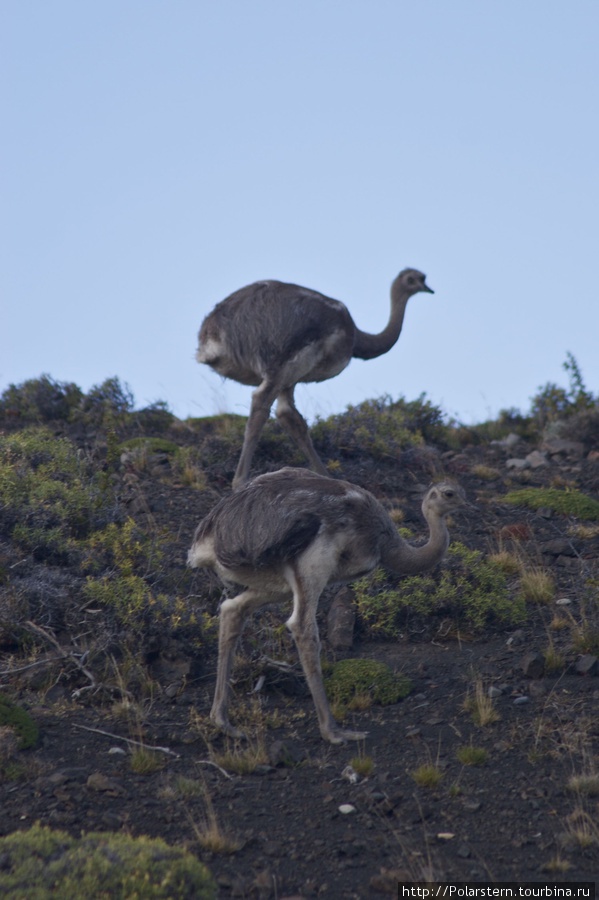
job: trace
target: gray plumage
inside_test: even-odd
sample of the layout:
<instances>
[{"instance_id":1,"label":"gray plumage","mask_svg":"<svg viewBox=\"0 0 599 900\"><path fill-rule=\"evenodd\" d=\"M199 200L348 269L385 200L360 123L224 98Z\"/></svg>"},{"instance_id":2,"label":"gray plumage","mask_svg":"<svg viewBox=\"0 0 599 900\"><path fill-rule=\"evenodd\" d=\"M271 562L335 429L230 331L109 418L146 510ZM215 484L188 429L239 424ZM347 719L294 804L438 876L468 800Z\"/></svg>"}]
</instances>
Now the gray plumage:
<instances>
[{"instance_id":1,"label":"gray plumage","mask_svg":"<svg viewBox=\"0 0 599 900\"><path fill-rule=\"evenodd\" d=\"M255 387L242 450L233 483L236 488L248 478L253 453L273 403L277 399L277 415L282 425L307 457L313 470L326 475L326 470L313 447L306 423L295 406L294 391L296 383L323 381L340 373L354 357L369 359L386 353L396 342L401 331L407 303L412 295L421 291L434 293L426 284L424 274L414 269L404 269L394 281L391 290L391 311L387 326L379 334L369 334L358 329L345 305L316 291L296 285L273 281L256 282L237 291L219 303L203 321L198 338L197 361L208 365L223 376Z\"/></svg>"},{"instance_id":2,"label":"gray plumage","mask_svg":"<svg viewBox=\"0 0 599 900\"><path fill-rule=\"evenodd\" d=\"M411 574L431 570L445 554L449 540L445 517L466 502L462 488L448 481L429 488L421 507L429 528L429 540L419 547L407 543L400 535L387 512L371 493L353 484L315 474L303 469L286 468L258 477L219 502L199 524L188 557L189 565L212 567L225 582L245 586L235 598L225 600L221 606L217 683L211 717L228 734L240 735L227 718L228 686L235 648L246 617L263 604L293 599L293 610L287 624L295 640L306 679L312 693L323 738L334 743L364 736L360 733L341 730L334 721L324 691L320 666L320 644L315 614L320 596L327 584L352 581L381 565L399 573Z\"/></svg>"}]
</instances>

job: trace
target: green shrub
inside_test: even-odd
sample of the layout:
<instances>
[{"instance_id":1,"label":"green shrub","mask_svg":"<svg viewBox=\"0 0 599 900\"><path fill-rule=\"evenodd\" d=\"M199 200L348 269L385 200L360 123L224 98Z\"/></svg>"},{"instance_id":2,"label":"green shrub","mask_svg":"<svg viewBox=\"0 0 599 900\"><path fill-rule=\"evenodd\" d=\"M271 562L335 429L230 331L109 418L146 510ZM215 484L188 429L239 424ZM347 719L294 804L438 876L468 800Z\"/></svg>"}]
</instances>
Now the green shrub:
<instances>
[{"instance_id":1,"label":"green shrub","mask_svg":"<svg viewBox=\"0 0 599 900\"><path fill-rule=\"evenodd\" d=\"M500 567L477 551L471 550L455 541L448 550L445 566L437 573L402 578L379 569L354 584L358 615L369 636L391 639L398 638L409 616L428 618L434 614L452 617L456 623L475 631L482 631L486 626L511 625L522 622L526 614L523 598L510 596L506 576Z\"/></svg>"},{"instance_id":2,"label":"green shrub","mask_svg":"<svg viewBox=\"0 0 599 900\"><path fill-rule=\"evenodd\" d=\"M98 480L81 459L76 447L66 438L56 438L44 427L32 428L9 435L0 435L0 517L12 531L15 541L41 559L57 562L66 556L74 541L84 537L105 521L107 498Z\"/></svg>"},{"instance_id":3,"label":"green shrub","mask_svg":"<svg viewBox=\"0 0 599 900\"><path fill-rule=\"evenodd\" d=\"M411 690L411 683L405 676L397 675L384 663L369 659L345 659L334 664L330 675L326 678L325 685L327 694L331 700L338 704L348 705L357 696L367 695L373 704L388 705L396 703L407 696Z\"/></svg>"},{"instance_id":4,"label":"green shrub","mask_svg":"<svg viewBox=\"0 0 599 900\"><path fill-rule=\"evenodd\" d=\"M19 418L27 422L35 422L40 423L58 420L68 421L80 406L84 395L80 388L76 384L56 381L44 373L38 378L28 380L18 385L11 384L0 396L0 416L10 414L17 414Z\"/></svg>"},{"instance_id":5,"label":"green shrub","mask_svg":"<svg viewBox=\"0 0 599 900\"><path fill-rule=\"evenodd\" d=\"M577 361L571 353L567 353L566 360L563 364L563 368L569 374L570 384L568 389L564 389L553 383L548 383L539 389L539 393L532 399L531 412L543 429L550 422L571 417L584 411L597 408L598 400L586 388Z\"/></svg>"},{"instance_id":6,"label":"green shrub","mask_svg":"<svg viewBox=\"0 0 599 900\"><path fill-rule=\"evenodd\" d=\"M19 738L19 749L26 749L34 747L37 743L39 736L39 730L37 725L27 712L4 695L0 693L0 726L9 726L16 732Z\"/></svg>"},{"instance_id":7,"label":"green shrub","mask_svg":"<svg viewBox=\"0 0 599 900\"><path fill-rule=\"evenodd\" d=\"M349 457L367 454L376 459L387 459L396 457L407 448L421 445L425 442L444 443L447 437L447 429L443 422L443 413L426 399L424 394L415 401L406 401L403 397L394 402L389 396L365 401L355 406L348 406L344 413L331 416L324 420L319 418L310 431L315 444L323 455L335 458L341 454Z\"/></svg>"},{"instance_id":8,"label":"green shrub","mask_svg":"<svg viewBox=\"0 0 599 900\"><path fill-rule=\"evenodd\" d=\"M52 897L63 897L72 900L95 900L169 898L196 900L215 900L216 888L213 879L206 867L188 851L167 845L163 840L144 837L135 838L119 833L89 833L75 839L65 832L35 825L27 831L15 832L0 839L0 892L6 900L41 900Z\"/></svg>"},{"instance_id":9,"label":"green shrub","mask_svg":"<svg viewBox=\"0 0 599 900\"><path fill-rule=\"evenodd\" d=\"M534 510L545 507L555 512L586 520L599 520L599 502L574 489L542 488L526 488L513 491L504 496L503 502L515 505L525 506Z\"/></svg>"}]
</instances>

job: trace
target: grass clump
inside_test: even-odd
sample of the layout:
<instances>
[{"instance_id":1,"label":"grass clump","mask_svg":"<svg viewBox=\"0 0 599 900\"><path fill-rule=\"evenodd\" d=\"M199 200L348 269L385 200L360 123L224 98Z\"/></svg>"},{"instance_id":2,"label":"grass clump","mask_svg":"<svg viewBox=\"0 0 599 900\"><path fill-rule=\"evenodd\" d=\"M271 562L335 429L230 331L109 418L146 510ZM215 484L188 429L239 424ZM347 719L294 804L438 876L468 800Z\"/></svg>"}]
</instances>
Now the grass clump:
<instances>
[{"instance_id":1,"label":"grass clump","mask_svg":"<svg viewBox=\"0 0 599 900\"><path fill-rule=\"evenodd\" d=\"M141 747L132 751L130 759L130 767L132 772L139 775L148 775L156 772L163 768L165 764L164 759L159 753L150 750L144 747Z\"/></svg>"},{"instance_id":2,"label":"grass clump","mask_svg":"<svg viewBox=\"0 0 599 900\"><path fill-rule=\"evenodd\" d=\"M431 763L427 763L420 766L410 773L413 779L418 786L430 789L436 788L439 784L443 776L442 772L438 767Z\"/></svg>"},{"instance_id":3,"label":"grass clump","mask_svg":"<svg viewBox=\"0 0 599 900\"><path fill-rule=\"evenodd\" d=\"M508 492L502 501L514 505L525 506L534 510L542 508L547 508L557 513L589 521L599 520L599 502L575 489L543 488L526 488Z\"/></svg>"},{"instance_id":4,"label":"grass clump","mask_svg":"<svg viewBox=\"0 0 599 900\"><path fill-rule=\"evenodd\" d=\"M494 705L493 700L485 693L482 681L477 681L473 693L469 693L464 702L464 709L471 714L473 722L480 727L485 727L499 720L500 716Z\"/></svg>"},{"instance_id":5,"label":"grass clump","mask_svg":"<svg viewBox=\"0 0 599 900\"><path fill-rule=\"evenodd\" d=\"M471 745L467 745L459 748L456 754L458 759L463 765L472 766L480 766L486 764L488 757L488 752L483 748L475 747Z\"/></svg>"},{"instance_id":6,"label":"grass clump","mask_svg":"<svg viewBox=\"0 0 599 900\"><path fill-rule=\"evenodd\" d=\"M549 604L555 595L555 584L553 578L549 573L542 569L535 567L521 573L520 578L520 588L523 596L526 601Z\"/></svg>"},{"instance_id":7,"label":"grass clump","mask_svg":"<svg viewBox=\"0 0 599 900\"><path fill-rule=\"evenodd\" d=\"M459 542L454 542L449 548L444 567L437 573L400 578L379 569L354 584L359 617L369 636L397 640L410 617L429 624L431 615L452 616L457 626L478 632L491 625L514 625L523 622L527 615L523 597L511 597L504 568L480 552L469 549Z\"/></svg>"},{"instance_id":8,"label":"grass clump","mask_svg":"<svg viewBox=\"0 0 599 900\"><path fill-rule=\"evenodd\" d=\"M67 897L71 900L108 900L115 897L164 898L178 897L182 900L213 900L217 896L215 883L206 867L188 851L167 845L163 840L144 837L135 838L119 833L90 833L74 839L68 833L36 825L26 831L20 831L0 838L0 853L3 863L0 873L0 894L9 900L26 897Z\"/></svg>"},{"instance_id":9,"label":"grass clump","mask_svg":"<svg viewBox=\"0 0 599 900\"><path fill-rule=\"evenodd\" d=\"M328 697L337 706L343 705L351 709L363 709L373 704L382 705L394 704L405 698L411 692L411 682L404 676L395 674L385 663L368 659L346 659L336 663L325 682L325 686ZM368 702L364 703L365 697Z\"/></svg>"}]
</instances>

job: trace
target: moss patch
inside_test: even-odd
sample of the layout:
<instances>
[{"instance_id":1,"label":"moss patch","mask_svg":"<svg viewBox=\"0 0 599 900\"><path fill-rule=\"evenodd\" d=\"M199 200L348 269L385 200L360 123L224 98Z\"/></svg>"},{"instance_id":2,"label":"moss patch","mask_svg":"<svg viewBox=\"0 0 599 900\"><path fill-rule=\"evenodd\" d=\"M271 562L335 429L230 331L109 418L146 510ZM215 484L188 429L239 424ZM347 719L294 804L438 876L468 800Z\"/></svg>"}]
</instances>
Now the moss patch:
<instances>
[{"instance_id":1,"label":"moss patch","mask_svg":"<svg viewBox=\"0 0 599 900\"><path fill-rule=\"evenodd\" d=\"M503 498L503 502L515 505L525 506L534 510L541 508L547 508L561 514L587 520L599 520L599 502L589 497L576 489L563 490L555 488L529 488L510 492Z\"/></svg>"},{"instance_id":2,"label":"moss patch","mask_svg":"<svg viewBox=\"0 0 599 900\"><path fill-rule=\"evenodd\" d=\"M332 701L341 704L349 704L358 696L367 695L375 705L390 705L398 702L409 694L412 687L410 681L404 676L394 674L390 667L384 663L369 659L346 659L336 663L325 683L327 694Z\"/></svg>"},{"instance_id":3,"label":"moss patch","mask_svg":"<svg viewBox=\"0 0 599 900\"><path fill-rule=\"evenodd\" d=\"M107 833L91 833L75 839L66 833L35 825L27 831L17 832L0 839L0 853L3 863L0 873L0 892L4 898L23 898L68 897L72 900L82 900L110 898L187 898L195 900L213 900L216 896L216 889L210 873L191 853L170 846L161 840Z\"/></svg>"}]
</instances>

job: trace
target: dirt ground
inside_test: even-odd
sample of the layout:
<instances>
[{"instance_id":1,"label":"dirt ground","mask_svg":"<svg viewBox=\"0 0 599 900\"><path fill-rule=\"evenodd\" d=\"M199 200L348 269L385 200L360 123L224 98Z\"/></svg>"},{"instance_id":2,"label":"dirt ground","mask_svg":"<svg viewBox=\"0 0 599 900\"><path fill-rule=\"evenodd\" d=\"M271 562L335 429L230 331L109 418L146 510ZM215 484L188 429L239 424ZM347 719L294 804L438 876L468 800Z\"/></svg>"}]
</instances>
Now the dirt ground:
<instances>
[{"instance_id":1,"label":"dirt ground","mask_svg":"<svg viewBox=\"0 0 599 900\"><path fill-rule=\"evenodd\" d=\"M396 465L346 463L339 474L372 490L379 499L400 499L424 532L415 491L442 471L458 479L477 508L455 518L451 537L485 553L498 548L507 525L521 531L528 556L552 572L558 590L550 604L532 605L526 624L476 636L451 632L440 622L423 635L407 633L397 642L356 640L347 653L336 653L328 646L323 602L322 644L327 658L364 657L382 660L411 678L413 692L399 704L353 712L346 723L369 733L358 745L328 746L319 737L313 706L300 677L282 679L255 665L261 629L252 626L244 637L234 681L233 717L242 722L263 760L248 774L233 774L222 761L225 751L240 755L243 749L214 731L208 723L216 661L214 641L199 663L190 667L183 650L163 649L148 664L154 690L136 703L96 703L59 677L39 690L31 670L15 672L28 661L8 650L0 660L0 689L19 699L41 728L38 748L25 751L27 778L0 781L1 835L39 822L77 834L84 830L117 830L160 837L170 843L189 847L212 870L222 898L365 898L396 894L398 881L596 881L599 871L599 668L572 646L572 629L552 627L560 599L576 620L586 591L599 577L599 533L573 540L570 518L503 505L500 496L521 477L527 487L568 483L599 500L599 461L586 451L547 453L547 463L520 476L506 465L509 457L524 458L535 447L490 445L442 454L430 449L408 454ZM122 499L141 523L148 516L175 535L172 558L164 564L182 572L195 525L225 487L213 484L210 492L189 490L168 475L168 463L129 478L121 471ZM478 685L486 697L492 689L496 721L484 726L476 724L466 702ZM131 770L131 752L137 739L156 750L157 767L143 775ZM530 654L543 654L550 645L563 655L564 665L552 674L531 662ZM372 771L352 782L345 770L354 756L372 760ZM456 754L466 746L487 751L483 765L463 764ZM418 785L413 773L428 764L440 775L436 785ZM212 825L222 844L207 850L205 835ZM204 582L193 582L189 595L196 603ZM22 572L33 573L34 563L23 559ZM255 689L261 670L267 675L259 691ZM588 783L571 779L589 775Z\"/></svg>"}]
</instances>

